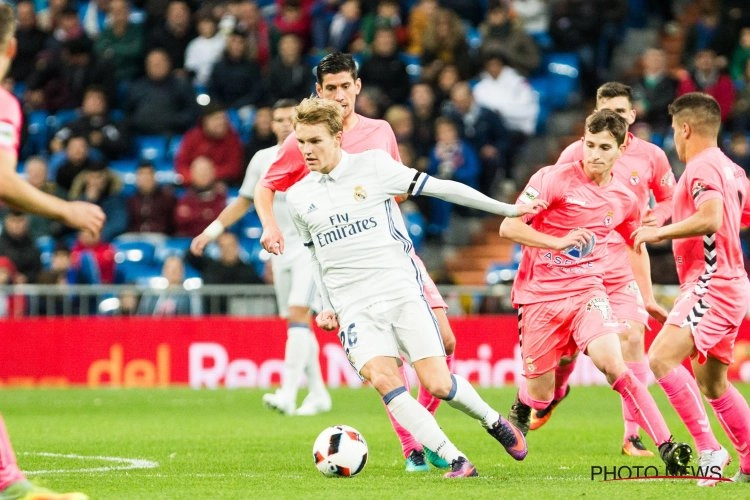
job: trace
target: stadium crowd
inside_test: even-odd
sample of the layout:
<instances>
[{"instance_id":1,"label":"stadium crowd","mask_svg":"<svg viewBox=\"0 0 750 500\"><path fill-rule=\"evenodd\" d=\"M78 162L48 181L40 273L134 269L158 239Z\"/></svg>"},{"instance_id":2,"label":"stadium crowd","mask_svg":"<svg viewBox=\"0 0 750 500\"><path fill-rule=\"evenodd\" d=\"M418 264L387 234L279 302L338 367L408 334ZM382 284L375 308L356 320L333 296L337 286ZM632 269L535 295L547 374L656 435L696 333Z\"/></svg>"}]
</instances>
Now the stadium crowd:
<instances>
[{"instance_id":1,"label":"stadium crowd","mask_svg":"<svg viewBox=\"0 0 750 500\"><path fill-rule=\"evenodd\" d=\"M674 0L660 3L637 0L108 0L23 0L16 2L18 54L3 85L21 101L25 121L19 169L34 186L59 197L95 202L105 211L108 220L98 241L40 217L4 210L0 248L5 283L132 283L161 274L172 254L184 255L190 242L236 196L249 160L257 151L277 143L271 129L271 106L280 98L302 99L314 92L314 67L321 57L333 50L354 53L363 83L357 113L389 121L396 135L403 162L441 179L455 179L496 198L511 198L537 168L554 162L563 146L582 132L560 117L572 112L589 113L597 86L613 79L633 86L638 116L631 132L664 148L677 175L682 167L673 151L667 106L678 95L697 90L712 94L722 106L723 148L746 172L750 167L750 6L743 0ZM251 212L232 228L237 238L209 253L209 262L185 258L182 272L210 283L262 283L265 272L259 253L260 224ZM410 223L437 245L457 240L451 232L479 215L441 201L415 199L403 210ZM135 267L120 256L136 247L144 257ZM655 248L655 258L671 258L670 248Z\"/></svg>"}]
</instances>

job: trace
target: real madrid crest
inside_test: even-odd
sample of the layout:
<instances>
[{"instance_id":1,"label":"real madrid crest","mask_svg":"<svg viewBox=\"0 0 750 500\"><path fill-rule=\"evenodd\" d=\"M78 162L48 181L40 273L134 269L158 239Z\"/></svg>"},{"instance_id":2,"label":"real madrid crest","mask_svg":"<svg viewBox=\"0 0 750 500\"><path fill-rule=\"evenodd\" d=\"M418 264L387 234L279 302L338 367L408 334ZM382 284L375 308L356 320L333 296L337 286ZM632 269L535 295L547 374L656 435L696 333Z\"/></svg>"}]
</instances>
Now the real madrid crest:
<instances>
[{"instance_id":1,"label":"real madrid crest","mask_svg":"<svg viewBox=\"0 0 750 500\"><path fill-rule=\"evenodd\" d=\"M633 171L631 174L630 178L629 180L632 185L636 185L639 184L640 180L639 176L637 171Z\"/></svg>"},{"instance_id":2,"label":"real madrid crest","mask_svg":"<svg viewBox=\"0 0 750 500\"><path fill-rule=\"evenodd\" d=\"M365 189L360 185L356 185L354 189L354 199L357 201L364 201L367 197L367 193Z\"/></svg>"}]
</instances>

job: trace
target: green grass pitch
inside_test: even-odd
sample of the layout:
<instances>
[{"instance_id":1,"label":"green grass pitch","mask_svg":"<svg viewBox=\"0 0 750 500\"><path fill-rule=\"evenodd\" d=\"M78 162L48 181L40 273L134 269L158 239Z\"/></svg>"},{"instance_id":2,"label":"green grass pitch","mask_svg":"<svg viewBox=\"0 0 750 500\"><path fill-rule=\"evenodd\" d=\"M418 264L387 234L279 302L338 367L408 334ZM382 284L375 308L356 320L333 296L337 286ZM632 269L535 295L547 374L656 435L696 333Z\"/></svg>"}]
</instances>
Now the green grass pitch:
<instances>
[{"instance_id":1,"label":"green grass pitch","mask_svg":"<svg viewBox=\"0 0 750 500\"><path fill-rule=\"evenodd\" d=\"M436 415L449 437L475 464L481 477L446 481L436 468L421 474L405 474L399 445L374 389L333 389L333 412L315 417L285 417L262 408L262 390L193 390L184 388L139 390L49 389L3 389L0 404L22 467L35 482L57 490L80 490L94 499L225 499L303 498L318 499L392 498L405 499L570 498L574 497L607 498L750 498L750 484L721 483L715 488L701 489L691 480L605 481L590 479L593 466L653 465L662 468L660 459L636 459L620 456L621 424L619 396L607 387L576 387L545 428L529 433L529 455L524 462L515 462L477 423L443 403ZM360 475L347 479L323 477L312 464L311 448L316 436L324 427L340 423L351 425L361 431L369 444L369 462ZM658 387L650 387L677 438L693 443ZM481 390L483 397L504 414L514 398L514 387ZM735 458L726 471L730 476L738 469L736 454L708 408L716 435ZM739 385L746 398L750 397L750 385ZM644 437L651 450L654 445Z\"/></svg>"}]
</instances>

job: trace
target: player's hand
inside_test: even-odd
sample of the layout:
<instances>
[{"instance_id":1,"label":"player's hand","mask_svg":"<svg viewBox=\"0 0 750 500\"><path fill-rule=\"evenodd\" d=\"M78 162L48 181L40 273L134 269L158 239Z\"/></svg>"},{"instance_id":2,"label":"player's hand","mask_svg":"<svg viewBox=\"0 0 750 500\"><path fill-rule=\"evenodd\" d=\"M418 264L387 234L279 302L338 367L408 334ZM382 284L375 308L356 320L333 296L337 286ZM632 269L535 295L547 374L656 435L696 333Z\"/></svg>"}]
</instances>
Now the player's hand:
<instances>
[{"instance_id":1,"label":"player's hand","mask_svg":"<svg viewBox=\"0 0 750 500\"><path fill-rule=\"evenodd\" d=\"M665 322L668 315L667 310L663 307L652 297L650 300L646 301L644 305L646 309L650 316L661 323Z\"/></svg>"},{"instance_id":2,"label":"player's hand","mask_svg":"<svg viewBox=\"0 0 750 500\"><path fill-rule=\"evenodd\" d=\"M519 203L515 205L518 212L518 216L521 216L529 214L538 214L539 212L548 208L548 202L540 199L536 199L526 203Z\"/></svg>"},{"instance_id":3,"label":"player's hand","mask_svg":"<svg viewBox=\"0 0 750 500\"><path fill-rule=\"evenodd\" d=\"M564 237L558 238L558 242L554 249L555 250L563 250L573 246L581 248L585 247L594 236L593 232L584 228L578 228L571 231L566 235Z\"/></svg>"},{"instance_id":4,"label":"player's hand","mask_svg":"<svg viewBox=\"0 0 750 500\"><path fill-rule=\"evenodd\" d=\"M205 248L211 241L210 237L203 233L199 233L191 242L190 246L190 250L194 255L198 256L202 255Z\"/></svg>"},{"instance_id":5,"label":"player's hand","mask_svg":"<svg viewBox=\"0 0 750 500\"><path fill-rule=\"evenodd\" d=\"M324 330L329 331L334 331L339 329L339 326L336 314L334 311L329 310L325 310L316 315L316 322L319 327Z\"/></svg>"},{"instance_id":6,"label":"player's hand","mask_svg":"<svg viewBox=\"0 0 750 500\"><path fill-rule=\"evenodd\" d=\"M664 240L659 235L659 228L651 226L641 226L632 233L631 237L634 241L634 247L639 253L643 243L656 243Z\"/></svg>"},{"instance_id":7,"label":"player's hand","mask_svg":"<svg viewBox=\"0 0 750 500\"><path fill-rule=\"evenodd\" d=\"M284 239L282 234L277 225L264 227L260 240L261 244L265 250L272 254L279 255L284 252Z\"/></svg>"},{"instance_id":8,"label":"player's hand","mask_svg":"<svg viewBox=\"0 0 750 500\"><path fill-rule=\"evenodd\" d=\"M62 222L69 226L82 230L87 231L95 235L99 235L103 227L106 217L101 208L97 205L88 202L78 201L71 201L66 203L65 209L62 215Z\"/></svg>"}]
</instances>

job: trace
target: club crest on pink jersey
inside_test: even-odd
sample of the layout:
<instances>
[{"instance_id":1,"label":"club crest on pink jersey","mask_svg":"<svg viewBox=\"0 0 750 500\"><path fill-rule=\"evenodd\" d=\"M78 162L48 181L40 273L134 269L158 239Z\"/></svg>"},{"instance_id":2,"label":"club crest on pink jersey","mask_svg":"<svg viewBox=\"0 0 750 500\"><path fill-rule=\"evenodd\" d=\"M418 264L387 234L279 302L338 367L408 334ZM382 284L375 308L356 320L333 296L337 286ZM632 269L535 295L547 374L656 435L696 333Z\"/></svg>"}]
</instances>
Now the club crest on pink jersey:
<instances>
[{"instance_id":1,"label":"club crest on pink jersey","mask_svg":"<svg viewBox=\"0 0 750 500\"><path fill-rule=\"evenodd\" d=\"M606 217L605 215L604 222L603 220L605 226L610 226L611 224L612 226L614 213L612 211L608 211Z\"/></svg>"},{"instance_id":2,"label":"club crest on pink jersey","mask_svg":"<svg viewBox=\"0 0 750 500\"><path fill-rule=\"evenodd\" d=\"M631 174L630 178L629 180L632 185L636 185L640 183L640 178L637 171L633 171Z\"/></svg>"}]
</instances>

